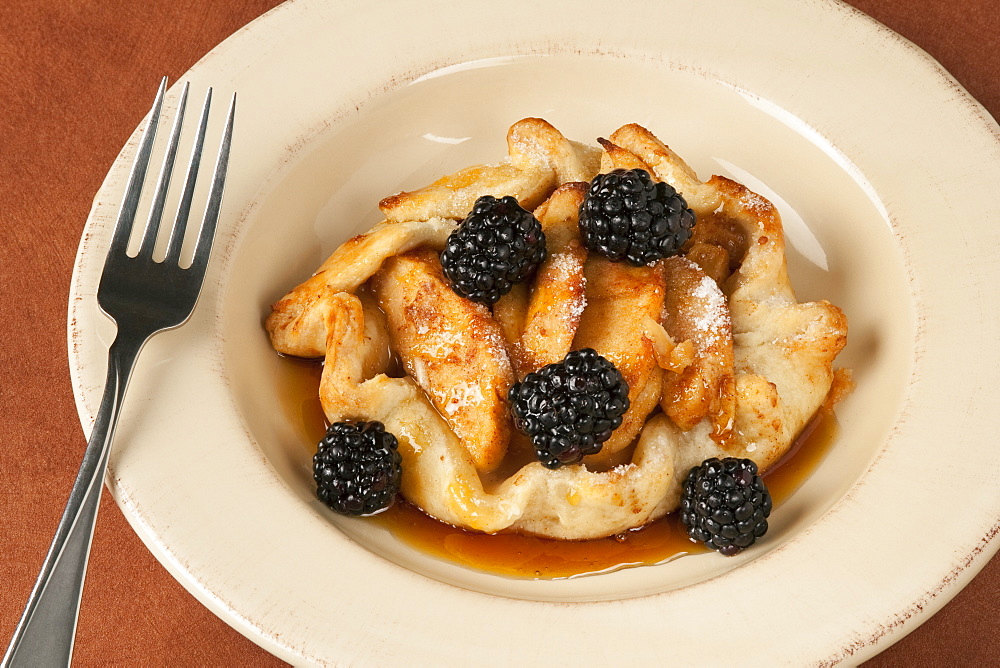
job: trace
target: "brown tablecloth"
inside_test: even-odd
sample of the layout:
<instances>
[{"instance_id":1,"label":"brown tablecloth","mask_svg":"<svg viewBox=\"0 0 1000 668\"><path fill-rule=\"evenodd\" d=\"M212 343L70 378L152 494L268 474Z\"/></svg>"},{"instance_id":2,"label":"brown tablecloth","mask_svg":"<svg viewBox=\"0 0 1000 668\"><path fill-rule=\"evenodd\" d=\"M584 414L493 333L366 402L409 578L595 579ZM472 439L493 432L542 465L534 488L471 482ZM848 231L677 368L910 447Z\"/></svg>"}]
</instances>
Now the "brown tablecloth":
<instances>
[{"instance_id":1,"label":"brown tablecloth","mask_svg":"<svg viewBox=\"0 0 1000 668\"><path fill-rule=\"evenodd\" d=\"M0 646L6 646L40 566L75 475L85 445L69 380L66 344L67 298L74 256L93 197L116 154L147 109L153 84L164 74L176 79L217 43L276 4L276 0L5 0L0 5L0 297L3 338L0 350L0 393L5 446L0 453ZM75 656L77 665L277 665L281 663L225 624L189 595L148 552L105 491L83 600ZM1000 11L995 0L851 0L854 5L916 43L943 64L994 117L1000 117ZM935 616L873 660L870 665L997 665L1000 654L1000 558L994 558L969 586Z\"/></svg>"}]
</instances>

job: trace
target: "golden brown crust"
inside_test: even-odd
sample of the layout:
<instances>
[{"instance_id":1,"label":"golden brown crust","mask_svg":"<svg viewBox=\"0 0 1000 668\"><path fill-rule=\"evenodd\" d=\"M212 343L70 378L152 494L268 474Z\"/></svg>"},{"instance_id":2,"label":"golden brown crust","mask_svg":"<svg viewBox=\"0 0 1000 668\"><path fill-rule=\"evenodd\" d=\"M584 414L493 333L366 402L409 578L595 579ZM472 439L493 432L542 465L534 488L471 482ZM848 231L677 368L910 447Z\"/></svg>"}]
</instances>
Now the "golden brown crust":
<instances>
[{"instance_id":1,"label":"golden brown crust","mask_svg":"<svg viewBox=\"0 0 1000 668\"><path fill-rule=\"evenodd\" d=\"M652 341L642 335L647 317L658 319L662 310L665 291L665 279L660 262L648 267L635 267L622 263L612 262L600 256L590 256L585 264L587 304L573 343L575 349L592 348L614 364L628 383L630 406L620 426L604 444L600 453L589 460L596 465L608 464L615 454L629 446L640 432L648 416L659 402L663 372L658 363Z\"/></svg>"},{"instance_id":2,"label":"golden brown crust","mask_svg":"<svg viewBox=\"0 0 1000 668\"><path fill-rule=\"evenodd\" d=\"M664 327L674 340L693 342L693 361L680 373L668 373L664 375L661 405L669 417L683 430L689 430L707 417L712 420L714 437L724 440L732 428L735 409L735 375L733 361L733 344L730 317L726 299L715 281L690 260L679 256L666 259L663 263L667 286L662 315Z\"/></svg>"},{"instance_id":3,"label":"golden brown crust","mask_svg":"<svg viewBox=\"0 0 1000 668\"><path fill-rule=\"evenodd\" d=\"M506 161L498 164L473 166L443 177L423 188L386 197L378 205L388 221L398 222L430 219L434 217L461 219L466 216L477 199L484 195L513 195L525 209L531 210L543 202L558 185L570 181L589 181L596 172L597 151L568 140L548 122L535 118L526 118L514 124L507 133L508 156Z\"/></svg>"},{"instance_id":4,"label":"golden brown crust","mask_svg":"<svg viewBox=\"0 0 1000 668\"><path fill-rule=\"evenodd\" d=\"M698 206L702 202L693 202L693 196L701 190L701 182L694 171L675 153L648 130L637 124L626 124L610 135L610 141L625 151L629 152L648 166L659 180L669 183L685 196L690 207Z\"/></svg>"},{"instance_id":5,"label":"golden brown crust","mask_svg":"<svg viewBox=\"0 0 1000 668\"><path fill-rule=\"evenodd\" d=\"M586 304L584 265L587 255L579 237L578 223L579 211L587 186L583 183L572 182L561 186L535 213L541 224L545 235L548 255L538 270L527 306L520 343L516 348L514 363L517 376L521 377L546 365L561 361L570 350Z\"/></svg>"},{"instance_id":6,"label":"golden brown crust","mask_svg":"<svg viewBox=\"0 0 1000 668\"><path fill-rule=\"evenodd\" d=\"M504 455L510 434L507 394L514 380L499 327L487 308L457 295L450 287L442 272L437 252L418 250L388 259L372 280L372 288L387 319L392 344L407 372L427 394L431 401L468 450L479 471L490 471L498 466Z\"/></svg>"},{"instance_id":7,"label":"golden brown crust","mask_svg":"<svg viewBox=\"0 0 1000 668\"><path fill-rule=\"evenodd\" d=\"M635 154L603 138L597 140L604 150L601 162L601 172L606 173L616 169L642 169L652 174L652 168L645 162Z\"/></svg>"},{"instance_id":8,"label":"golden brown crust","mask_svg":"<svg viewBox=\"0 0 1000 668\"><path fill-rule=\"evenodd\" d=\"M595 148L567 140L559 130L543 119L537 118L525 118L512 125L507 134L509 161L522 169L542 163L548 166L555 174L557 184L589 181L596 173L600 152Z\"/></svg>"},{"instance_id":9,"label":"golden brown crust","mask_svg":"<svg viewBox=\"0 0 1000 668\"><path fill-rule=\"evenodd\" d=\"M396 224L381 223L365 234L353 237L336 249L311 277L294 288L275 304L265 321L265 328L275 349L284 354L308 358L322 357L326 353L329 300L340 292L354 292L378 270L385 258L419 247L442 248L454 225L453 221L436 218L430 220Z\"/></svg>"},{"instance_id":10,"label":"golden brown crust","mask_svg":"<svg viewBox=\"0 0 1000 668\"><path fill-rule=\"evenodd\" d=\"M379 208L387 220L394 222L421 220L438 217L460 220L466 216L478 198L485 194L504 193L514 196L523 207L530 209L540 203L557 184L554 170L545 164L526 164L522 167L509 163L474 166L444 177L421 189L389 196L380 201Z\"/></svg>"}]
</instances>

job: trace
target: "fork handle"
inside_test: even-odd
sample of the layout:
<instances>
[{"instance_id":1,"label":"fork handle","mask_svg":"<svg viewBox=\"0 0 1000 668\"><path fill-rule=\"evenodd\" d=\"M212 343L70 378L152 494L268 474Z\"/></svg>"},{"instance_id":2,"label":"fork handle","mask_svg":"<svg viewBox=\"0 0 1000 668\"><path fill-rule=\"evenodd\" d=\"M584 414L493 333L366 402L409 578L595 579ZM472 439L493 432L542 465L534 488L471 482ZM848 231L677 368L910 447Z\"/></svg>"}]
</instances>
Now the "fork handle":
<instances>
[{"instance_id":1,"label":"fork handle","mask_svg":"<svg viewBox=\"0 0 1000 668\"><path fill-rule=\"evenodd\" d=\"M139 352L147 337L129 336L120 331L110 347L107 379L100 408L84 454L82 463L54 537L15 633L0 666L12 668L26 666L68 666L71 658L85 575L112 439L128 380Z\"/></svg>"}]
</instances>

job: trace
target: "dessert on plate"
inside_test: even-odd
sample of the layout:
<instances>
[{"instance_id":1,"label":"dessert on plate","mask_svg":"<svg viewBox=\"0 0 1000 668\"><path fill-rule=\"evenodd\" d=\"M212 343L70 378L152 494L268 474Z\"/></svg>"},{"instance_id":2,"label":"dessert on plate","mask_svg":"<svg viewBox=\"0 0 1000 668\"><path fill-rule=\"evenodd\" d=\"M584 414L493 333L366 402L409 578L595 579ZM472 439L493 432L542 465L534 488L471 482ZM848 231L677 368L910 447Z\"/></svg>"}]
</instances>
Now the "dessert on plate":
<instances>
[{"instance_id":1,"label":"dessert on plate","mask_svg":"<svg viewBox=\"0 0 1000 668\"><path fill-rule=\"evenodd\" d=\"M752 525L770 512L770 499L757 488L759 474L778 460L825 401L841 372L832 363L846 343L847 321L840 309L825 301L798 303L787 275L781 221L772 203L721 175L703 182L683 160L645 128L627 124L593 146L570 141L544 120L527 117L508 129L508 157L496 164L469 167L417 190L388 196L378 204L386 221L342 244L313 275L274 304L265 324L274 349L286 355L324 359L319 396L331 429L316 458L317 486L329 497L349 497L334 470L353 470L384 498L397 482L402 496L439 521L481 532L517 531L559 539L584 539L614 535L652 522L681 506L684 522L703 516L692 535L725 553L736 553L764 530ZM370 451L348 467L347 441L369 443ZM748 491L727 510L716 507L732 485ZM378 509L347 501L341 512L363 514Z\"/></svg>"}]
</instances>

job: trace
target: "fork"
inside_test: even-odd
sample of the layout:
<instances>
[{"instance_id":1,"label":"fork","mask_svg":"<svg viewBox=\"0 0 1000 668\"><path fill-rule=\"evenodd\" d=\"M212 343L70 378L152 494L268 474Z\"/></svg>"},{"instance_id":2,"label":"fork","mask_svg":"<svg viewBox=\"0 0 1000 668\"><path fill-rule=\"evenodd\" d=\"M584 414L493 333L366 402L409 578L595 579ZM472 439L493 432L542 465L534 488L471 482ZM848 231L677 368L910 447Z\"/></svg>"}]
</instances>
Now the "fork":
<instances>
[{"instance_id":1,"label":"fork","mask_svg":"<svg viewBox=\"0 0 1000 668\"><path fill-rule=\"evenodd\" d=\"M25 609L2 661L2 667L68 665L71 658L87 564L111 444L128 381L142 346L156 333L180 326L190 317L203 284L220 209L231 145L236 96L232 97L203 219L189 267L181 267L181 252L205 139L212 92L209 88L202 110L177 212L162 261L154 260L153 256L183 122L189 87L184 85L137 255L127 255L167 85L164 76L149 115L129 178L96 296L101 310L117 324L117 335L110 346L106 385L97 417L65 509Z\"/></svg>"}]
</instances>

